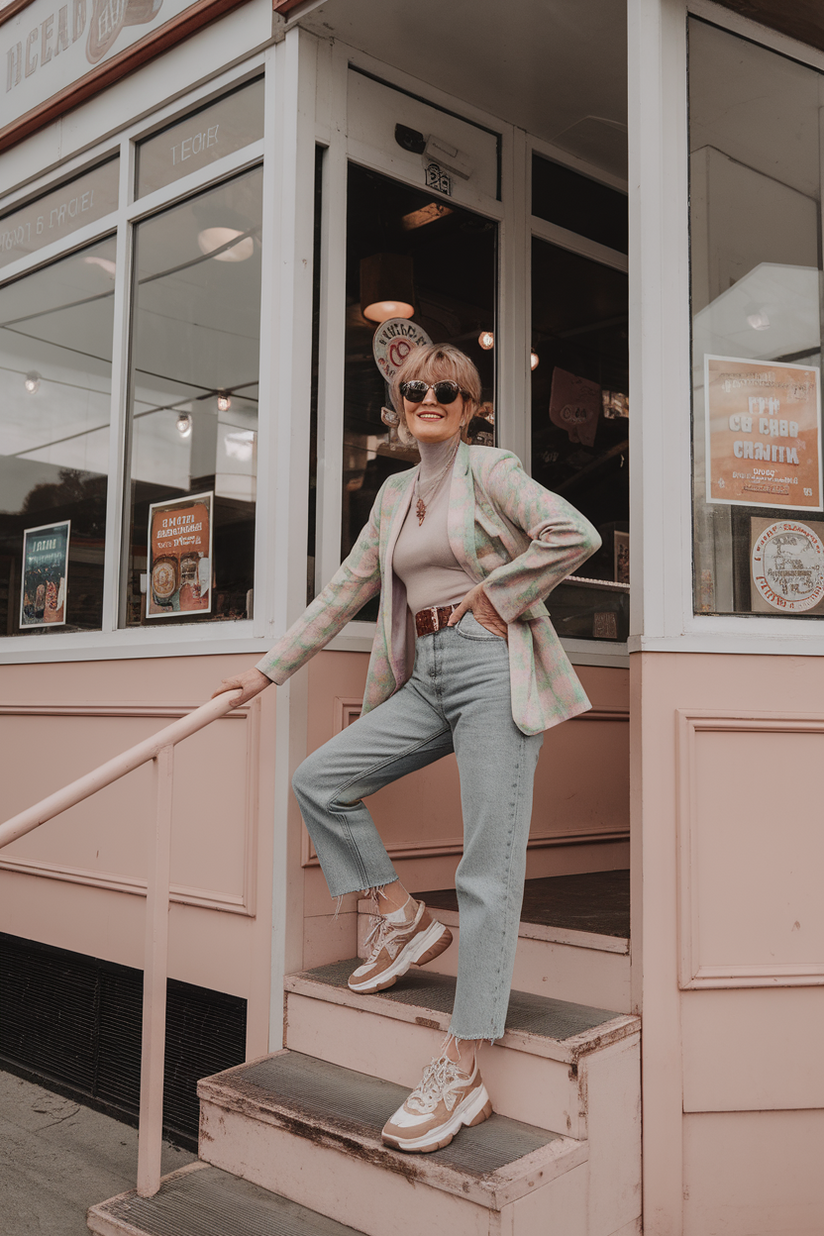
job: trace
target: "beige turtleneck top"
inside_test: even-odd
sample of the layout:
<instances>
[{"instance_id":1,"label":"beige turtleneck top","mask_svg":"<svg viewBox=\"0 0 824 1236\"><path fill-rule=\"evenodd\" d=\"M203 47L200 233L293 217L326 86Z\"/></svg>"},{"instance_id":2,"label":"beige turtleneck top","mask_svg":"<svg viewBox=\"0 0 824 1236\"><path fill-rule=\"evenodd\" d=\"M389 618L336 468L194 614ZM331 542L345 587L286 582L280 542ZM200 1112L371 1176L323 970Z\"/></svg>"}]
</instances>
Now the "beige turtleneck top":
<instances>
[{"instance_id":1,"label":"beige turtleneck top","mask_svg":"<svg viewBox=\"0 0 824 1236\"><path fill-rule=\"evenodd\" d=\"M423 523L419 524L416 512L417 497L414 492L407 516L396 543L393 556L393 569L406 587L409 610L413 615L423 608L459 603L476 581L469 576L459 564L450 546L448 536L448 513L452 468L448 469L434 493L427 497L427 489L455 449L455 438L434 445L420 443L420 490L426 502L426 514Z\"/></svg>"}]
</instances>

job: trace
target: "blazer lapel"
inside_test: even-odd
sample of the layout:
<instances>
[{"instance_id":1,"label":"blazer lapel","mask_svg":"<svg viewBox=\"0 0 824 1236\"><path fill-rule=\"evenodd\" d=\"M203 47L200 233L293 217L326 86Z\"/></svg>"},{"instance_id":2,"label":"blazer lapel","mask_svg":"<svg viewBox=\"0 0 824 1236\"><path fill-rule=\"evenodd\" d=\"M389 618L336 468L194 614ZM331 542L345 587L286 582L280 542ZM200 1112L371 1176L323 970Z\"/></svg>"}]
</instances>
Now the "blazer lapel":
<instances>
[{"instance_id":1,"label":"blazer lapel","mask_svg":"<svg viewBox=\"0 0 824 1236\"><path fill-rule=\"evenodd\" d=\"M407 487L401 491L396 509L391 518L382 565L384 601L382 608L385 647L389 650L391 669L399 687L406 679L406 658L405 654L406 632L406 617L405 606L399 605L398 590L392 564L395 546L409 509L414 491L414 482L418 471L415 467L409 471Z\"/></svg>"},{"instance_id":2,"label":"blazer lapel","mask_svg":"<svg viewBox=\"0 0 824 1236\"><path fill-rule=\"evenodd\" d=\"M461 441L459 445L451 481L448 518L448 535L451 547L460 566L473 578L480 581L483 577L476 551L475 536L475 497L469 446Z\"/></svg>"}]
</instances>

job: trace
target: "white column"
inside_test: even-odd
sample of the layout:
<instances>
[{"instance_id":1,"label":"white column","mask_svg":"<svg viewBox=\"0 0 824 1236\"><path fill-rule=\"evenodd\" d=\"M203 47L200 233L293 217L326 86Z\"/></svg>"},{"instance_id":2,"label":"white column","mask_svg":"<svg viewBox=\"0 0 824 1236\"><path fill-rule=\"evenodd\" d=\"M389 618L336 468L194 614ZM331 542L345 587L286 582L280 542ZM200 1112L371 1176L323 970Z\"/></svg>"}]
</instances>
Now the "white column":
<instances>
[{"instance_id":1,"label":"white column","mask_svg":"<svg viewBox=\"0 0 824 1236\"><path fill-rule=\"evenodd\" d=\"M691 608L691 493L686 70L686 7L683 0L628 0L628 110L630 169L630 411L632 608L631 613L631 825L633 1002L643 1019L643 1174L645 1230L650 1236L680 1236L683 1216L681 1040L675 902L677 883L674 811L665 809L675 792L670 773L655 756L662 728L674 724L670 701L656 698L655 684L643 675L650 642L680 635Z\"/></svg>"},{"instance_id":2,"label":"white column","mask_svg":"<svg viewBox=\"0 0 824 1236\"><path fill-rule=\"evenodd\" d=\"M305 607L306 591L312 338L314 138L316 41L295 28L267 56L261 364L261 470L259 481L256 630L272 643ZM278 690L275 766L270 1050L277 1050L282 1044L283 974L299 963L302 934L302 875L296 855L296 834L300 835L290 788L291 773L305 750L305 677Z\"/></svg>"}]
</instances>

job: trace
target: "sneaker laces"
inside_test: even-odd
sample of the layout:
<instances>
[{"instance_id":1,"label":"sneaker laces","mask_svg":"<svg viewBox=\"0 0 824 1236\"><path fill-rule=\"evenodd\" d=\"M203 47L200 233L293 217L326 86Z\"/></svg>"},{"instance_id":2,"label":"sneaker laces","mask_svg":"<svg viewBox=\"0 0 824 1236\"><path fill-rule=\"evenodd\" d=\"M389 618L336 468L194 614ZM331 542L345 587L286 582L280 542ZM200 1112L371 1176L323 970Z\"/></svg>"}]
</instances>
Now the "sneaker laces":
<instances>
[{"instance_id":1,"label":"sneaker laces","mask_svg":"<svg viewBox=\"0 0 824 1236\"><path fill-rule=\"evenodd\" d=\"M384 895L378 888L372 895L374 910L371 916L373 925L363 943L366 949L374 939L371 950L364 964L370 964L376 959L387 940L393 933L407 929L414 921L414 916L402 924L390 922L386 916L380 913L379 906L379 897Z\"/></svg>"},{"instance_id":2,"label":"sneaker laces","mask_svg":"<svg viewBox=\"0 0 824 1236\"><path fill-rule=\"evenodd\" d=\"M431 1112L444 1096L443 1092L450 1083L466 1081L467 1077L456 1062L444 1056L438 1059L434 1058L426 1068L418 1085L407 1098L406 1104L411 1110L423 1113Z\"/></svg>"},{"instance_id":3,"label":"sneaker laces","mask_svg":"<svg viewBox=\"0 0 824 1236\"><path fill-rule=\"evenodd\" d=\"M365 964L373 962L378 956L393 928L398 925L390 923L383 915L374 915L373 919L374 925L364 941L364 947L368 948L372 941L372 947Z\"/></svg>"}]
</instances>

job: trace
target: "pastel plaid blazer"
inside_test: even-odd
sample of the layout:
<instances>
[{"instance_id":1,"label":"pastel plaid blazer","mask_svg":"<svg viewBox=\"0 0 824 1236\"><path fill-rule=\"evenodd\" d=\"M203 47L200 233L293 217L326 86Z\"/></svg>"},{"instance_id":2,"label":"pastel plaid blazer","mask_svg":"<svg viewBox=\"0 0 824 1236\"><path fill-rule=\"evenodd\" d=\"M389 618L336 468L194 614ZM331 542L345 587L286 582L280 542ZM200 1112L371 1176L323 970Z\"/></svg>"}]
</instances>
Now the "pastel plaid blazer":
<instances>
[{"instance_id":1,"label":"pastel plaid blazer","mask_svg":"<svg viewBox=\"0 0 824 1236\"><path fill-rule=\"evenodd\" d=\"M538 733L591 707L552 625L543 598L601 545L595 528L574 507L530 478L514 454L494 448L459 444L450 487L448 534L455 557L471 578L483 583L490 601L507 622L513 718L524 734ZM406 652L407 610L405 587L392 570L393 550L411 502L417 468L389 477L377 495L368 521L347 559L309 607L257 665L275 683L283 683L346 625L369 599L380 592L380 606L364 694L363 712L376 707L401 687L408 677Z\"/></svg>"}]
</instances>

